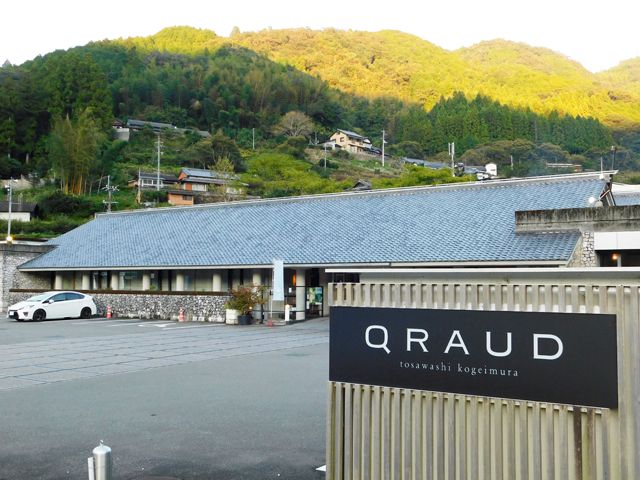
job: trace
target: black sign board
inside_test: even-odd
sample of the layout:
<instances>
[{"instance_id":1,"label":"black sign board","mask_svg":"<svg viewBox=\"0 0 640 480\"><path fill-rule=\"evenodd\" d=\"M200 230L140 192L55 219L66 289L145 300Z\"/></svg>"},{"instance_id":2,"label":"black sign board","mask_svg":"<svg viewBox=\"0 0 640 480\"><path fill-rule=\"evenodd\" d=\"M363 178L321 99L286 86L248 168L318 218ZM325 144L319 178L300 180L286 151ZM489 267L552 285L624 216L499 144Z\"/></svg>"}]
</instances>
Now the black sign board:
<instances>
[{"instance_id":1,"label":"black sign board","mask_svg":"<svg viewBox=\"0 0 640 480\"><path fill-rule=\"evenodd\" d=\"M616 315L591 314L412 309L332 307L330 331L330 380L333 381L533 401L608 408L618 408Z\"/></svg>"}]
</instances>

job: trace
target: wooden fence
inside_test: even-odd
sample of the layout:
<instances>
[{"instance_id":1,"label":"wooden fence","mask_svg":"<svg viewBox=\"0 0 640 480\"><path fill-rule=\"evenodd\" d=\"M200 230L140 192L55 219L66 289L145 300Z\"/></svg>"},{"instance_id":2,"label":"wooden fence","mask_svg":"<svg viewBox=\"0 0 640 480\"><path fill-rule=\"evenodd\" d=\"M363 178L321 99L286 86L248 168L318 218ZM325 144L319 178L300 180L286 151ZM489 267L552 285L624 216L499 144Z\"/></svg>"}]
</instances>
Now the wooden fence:
<instances>
[{"instance_id":1,"label":"wooden fence","mask_svg":"<svg viewBox=\"0 0 640 480\"><path fill-rule=\"evenodd\" d=\"M340 306L553 312L609 313L617 315L619 401L618 410L600 409L352 384L329 382L327 393L327 480L462 480L467 479L534 480L573 479L578 480L615 479L628 480L640 478L640 353L639 311L640 289L635 280L626 285L597 283L552 284L502 283L382 283L330 284L329 289L329 305Z\"/></svg>"}]
</instances>

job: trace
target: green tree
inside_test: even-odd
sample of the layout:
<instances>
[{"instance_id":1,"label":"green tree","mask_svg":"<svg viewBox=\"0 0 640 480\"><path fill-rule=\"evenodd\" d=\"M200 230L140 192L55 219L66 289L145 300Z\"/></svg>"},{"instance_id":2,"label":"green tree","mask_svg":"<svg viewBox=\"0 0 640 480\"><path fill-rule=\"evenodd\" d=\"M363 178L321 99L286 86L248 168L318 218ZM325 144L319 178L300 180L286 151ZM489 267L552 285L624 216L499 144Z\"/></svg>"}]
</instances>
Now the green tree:
<instances>
[{"instance_id":1,"label":"green tree","mask_svg":"<svg viewBox=\"0 0 640 480\"><path fill-rule=\"evenodd\" d=\"M79 116L77 122L73 123L68 117L64 119L59 116L54 117L54 122L49 145L49 156L57 177L61 183L64 193L83 194L85 190L85 182L88 178L89 173L97 160L98 149L101 143L105 140L105 136L99 127L90 110L86 109Z\"/></svg>"}]
</instances>

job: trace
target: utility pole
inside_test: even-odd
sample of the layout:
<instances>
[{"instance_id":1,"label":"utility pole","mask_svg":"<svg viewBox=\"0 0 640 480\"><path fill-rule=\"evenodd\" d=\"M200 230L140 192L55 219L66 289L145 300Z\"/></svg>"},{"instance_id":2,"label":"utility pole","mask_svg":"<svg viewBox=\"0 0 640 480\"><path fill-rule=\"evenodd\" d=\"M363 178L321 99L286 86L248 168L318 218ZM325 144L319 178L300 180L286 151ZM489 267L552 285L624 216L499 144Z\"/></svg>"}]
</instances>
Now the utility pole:
<instances>
[{"instance_id":1,"label":"utility pole","mask_svg":"<svg viewBox=\"0 0 640 480\"><path fill-rule=\"evenodd\" d=\"M103 200L103 203L107 204L107 212L111 212L111 207L112 203L117 203L119 202L112 201L112 193L119 190L117 186L113 187L111 186L110 181L110 176L108 176L107 186L102 189L108 192L108 200Z\"/></svg>"},{"instance_id":2,"label":"utility pole","mask_svg":"<svg viewBox=\"0 0 640 480\"><path fill-rule=\"evenodd\" d=\"M252 128L253 140L253 144L252 142L253 148L254 150L255 148L255 128Z\"/></svg>"},{"instance_id":3,"label":"utility pole","mask_svg":"<svg viewBox=\"0 0 640 480\"><path fill-rule=\"evenodd\" d=\"M160 140L160 134L158 134L157 151L157 192L158 190L159 192L161 183L160 178L160 164L161 150L162 144Z\"/></svg>"},{"instance_id":4,"label":"utility pole","mask_svg":"<svg viewBox=\"0 0 640 480\"><path fill-rule=\"evenodd\" d=\"M455 176L455 167L454 163L455 159L455 143L453 142L448 144L449 154L451 156L451 160L452 176L456 177Z\"/></svg>"},{"instance_id":5,"label":"utility pole","mask_svg":"<svg viewBox=\"0 0 640 480\"><path fill-rule=\"evenodd\" d=\"M8 244L12 243L13 239L11 236L11 224L12 202L12 189L13 191L12 185L15 179L11 178L10 178L8 187L9 189L8 216L8 228L6 240Z\"/></svg>"},{"instance_id":6,"label":"utility pole","mask_svg":"<svg viewBox=\"0 0 640 480\"><path fill-rule=\"evenodd\" d=\"M141 180L140 175L141 177L141 171L139 167L138 182L138 203L141 203Z\"/></svg>"},{"instance_id":7,"label":"utility pole","mask_svg":"<svg viewBox=\"0 0 640 480\"><path fill-rule=\"evenodd\" d=\"M326 142L325 140L324 147L324 168L326 171L327 163L327 147Z\"/></svg>"},{"instance_id":8,"label":"utility pole","mask_svg":"<svg viewBox=\"0 0 640 480\"><path fill-rule=\"evenodd\" d=\"M615 157L617 148L614 146L612 146L610 151L611 155L611 170L613 170L614 166Z\"/></svg>"},{"instance_id":9,"label":"utility pole","mask_svg":"<svg viewBox=\"0 0 640 480\"><path fill-rule=\"evenodd\" d=\"M384 168L384 162L385 160L384 155L385 142L386 144L385 137L385 131L383 128L382 133L382 165Z\"/></svg>"}]
</instances>

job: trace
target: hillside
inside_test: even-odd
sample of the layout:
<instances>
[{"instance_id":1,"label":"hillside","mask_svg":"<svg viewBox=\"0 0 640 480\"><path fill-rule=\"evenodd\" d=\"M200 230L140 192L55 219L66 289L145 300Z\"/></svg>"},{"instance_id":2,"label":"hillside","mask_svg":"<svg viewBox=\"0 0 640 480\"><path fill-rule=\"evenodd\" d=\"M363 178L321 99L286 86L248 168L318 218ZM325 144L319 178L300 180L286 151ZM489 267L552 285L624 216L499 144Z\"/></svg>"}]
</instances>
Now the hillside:
<instances>
[{"instance_id":1,"label":"hillside","mask_svg":"<svg viewBox=\"0 0 640 480\"><path fill-rule=\"evenodd\" d=\"M314 31L306 29L289 29L239 33L229 38L215 37L204 44L215 49L226 44L246 47L282 64L286 64L319 77L341 91L371 97L389 95L422 103L429 110L442 96L449 97L456 91L463 91L470 99L479 93L514 107L529 108L538 113L548 114L555 110L562 114L592 116L613 127L627 127L629 123L640 122L640 94L635 83L622 75L615 76L616 68L595 76L578 63L557 52L504 40L493 40L451 52L412 35L396 31L383 31L375 33L329 29Z\"/></svg>"}]
</instances>

